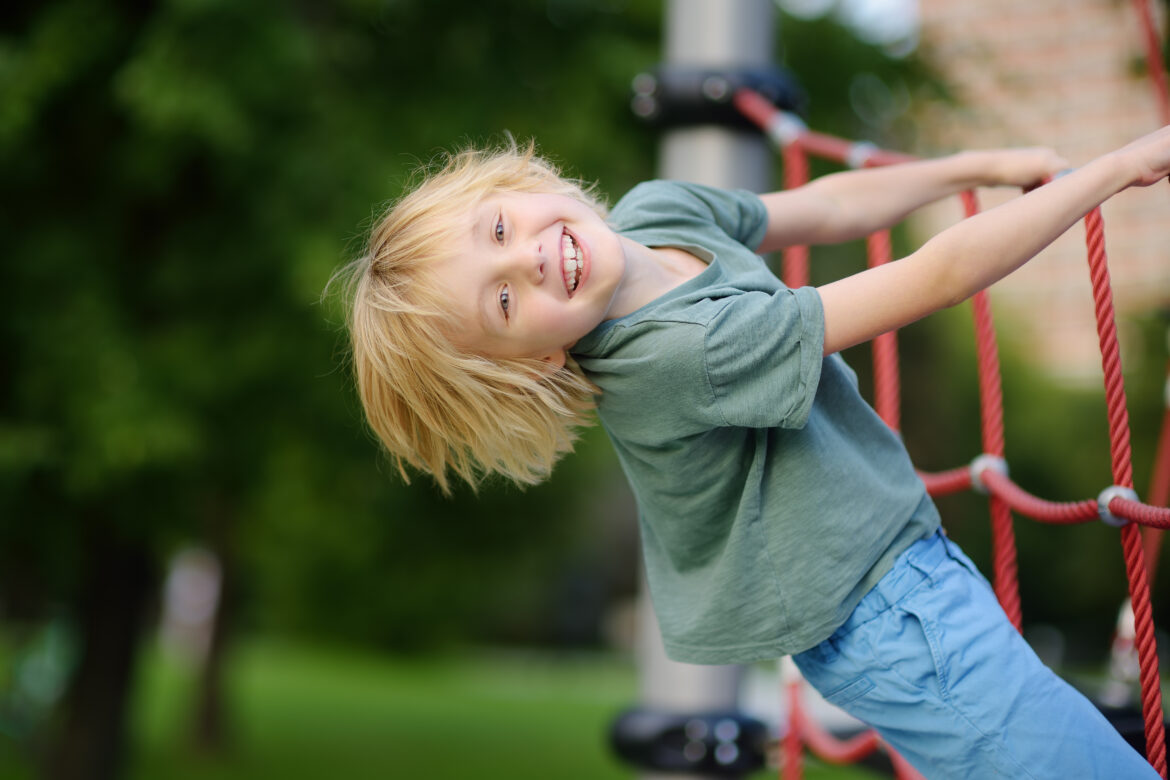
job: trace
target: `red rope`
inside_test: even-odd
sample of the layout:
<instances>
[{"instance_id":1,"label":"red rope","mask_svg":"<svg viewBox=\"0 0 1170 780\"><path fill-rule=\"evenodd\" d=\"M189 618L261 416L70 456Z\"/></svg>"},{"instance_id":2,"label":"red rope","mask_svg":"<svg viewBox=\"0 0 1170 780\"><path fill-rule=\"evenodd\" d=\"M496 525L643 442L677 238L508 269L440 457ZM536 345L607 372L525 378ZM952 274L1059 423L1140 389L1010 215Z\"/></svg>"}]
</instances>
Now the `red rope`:
<instances>
[{"instance_id":1,"label":"red rope","mask_svg":"<svg viewBox=\"0 0 1170 780\"><path fill-rule=\"evenodd\" d=\"M1163 778L1167 777L1163 710L1161 700L1160 678L1149 595L1149 581L1153 576L1157 561L1161 532L1152 528L1143 529L1144 540L1132 523L1121 530L1135 619L1136 643L1138 649L1148 757ZM1148 0L1133 0L1142 27L1147 66L1163 126L1170 123L1170 100L1160 38L1155 28ZM1168 482L1167 448L1170 435L1170 409L1165 413L1151 488L1150 503L1160 507L1167 502ZM1157 514L1154 507L1142 508L1142 514ZM1141 594L1141 606L1134 596L1135 591ZM1149 562L1145 562L1146 552L1150 553ZM1124 500L1115 499L1111 504L1120 503ZM1099 209L1095 221L1100 222Z\"/></svg>"},{"instance_id":2,"label":"red rope","mask_svg":"<svg viewBox=\"0 0 1170 780\"><path fill-rule=\"evenodd\" d=\"M810 752L829 763L839 765L854 763L884 747L893 766L896 778L903 780L923 780L921 775L903 758L883 741L876 731L868 730L846 739L838 739L805 713L801 696L804 681L798 678L787 684L788 708L788 727L783 739L783 757L780 776L786 780L799 780L803 776L802 755L804 746L808 747Z\"/></svg>"},{"instance_id":3,"label":"red rope","mask_svg":"<svg viewBox=\"0 0 1170 780\"><path fill-rule=\"evenodd\" d=\"M972 299L972 310L975 323L975 335L978 357L983 453L1001 458L1004 456L1004 421L1001 372L993 317L988 293L982 289ZM991 520L994 587L998 599L1011 623L1018 631L1022 631L1022 611L1018 581L1018 559L1010 506L1004 498L992 492L989 497L989 509ZM960 193L965 213L969 218L978 213L979 209L974 192Z\"/></svg>"},{"instance_id":4,"label":"red rope","mask_svg":"<svg viewBox=\"0 0 1170 780\"><path fill-rule=\"evenodd\" d=\"M734 97L734 104L750 120L759 126L784 149L796 148L842 164L854 160L860 145L807 130L799 120L773 106L759 94L749 89L740 89ZM992 490L992 494L1009 501L1013 509L1041 521L1061 523L1083 522L1095 518L1088 513L1089 505L1095 506L1095 499L1069 503L1052 502L1033 496L1007 480L996 480L999 492ZM987 337L987 356L980 358L981 393L984 417L995 417L997 407L1002 408L998 362L993 340ZM931 495L938 496L965 489L971 485L966 466L934 474L919 472ZM878 149L867 150L863 165L880 166L918 159L911 156ZM985 446L991 445L989 455L997 448L1001 453L1002 423L984 432ZM793 154L792 160L799 170L791 175L791 181L803 184L807 179L807 156ZM977 339L983 339L978 332L991 325L990 318L978 314L978 310L986 305L986 297L981 294L971 299L977 311ZM1154 512L1140 512L1130 519L1142 524L1161 523L1157 507L1150 507ZM1113 393L1122 389L1120 383L1109 383ZM964 200L972 196L963 194Z\"/></svg>"},{"instance_id":5,"label":"red rope","mask_svg":"<svg viewBox=\"0 0 1170 780\"><path fill-rule=\"evenodd\" d=\"M972 488L972 481L969 467L960 467L943 472L931 473L919 471L918 475L923 481L930 495L936 497L964 491Z\"/></svg>"},{"instance_id":6,"label":"red rope","mask_svg":"<svg viewBox=\"0 0 1170 780\"><path fill-rule=\"evenodd\" d=\"M853 763L873 753L882 742L879 736L874 730L869 730L844 740L839 740L805 715L802 708L798 707L790 717L790 729L795 728L804 742L815 755L832 764L844 764Z\"/></svg>"},{"instance_id":7,"label":"red rope","mask_svg":"<svg viewBox=\"0 0 1170 780\"><path fill-rule=\"evenodd\" d=\"M1154 506L1166 506L1170 501L1170 364L1167 368L1167 383L1164 392L1164 401L1166 408L1163 417L1163 421L1151 476L1151 482L1147 502Z\"/></svg>"},{"instance_id":8,"label":"red rope","mask_svg":"<svg viewBox=\"0 0 1170 780\"><path fill-rule=\"evenodd\" d=\"M880 335L873 340L874 390L874 406L879 415L888 426L895 430L900 430L900 390L898 349L896 333L892 331ZM867 240L868 267L876 267L892 261L892 246L890 232L886 230L881 230L870 235Z\"/></svg>"},{"instance_id":9,"label":"red rope","mask_svg":"<svg viewBox=\"0 0 1170 780\"><path fill-rule=\"evenodd\" d=\"M1074 524L1100 519L1097 501L1092 499L1076 502L1054 502L1036 497L1017 485L1008 476L992 471L985 471L982 478L990 494L1000 499L1013 510L1038 521L1053 524Z\"/></svg>"},{"instance_id":10,"label":"red rope","mask_svg":"<svg viewBox=\"0 0 1170 780\"><path fill-rule=\"evenodd\" d=\"M890 749L888 754L893 766L895 778L899 780L924 780L923 776L907 761L900 754Z\"/></svg>"},{"instance_id":11,"label":"red rope","mask_svg":"<svg viewBox=\"0 0 1170 780\"><path fill-rule=\"evenodd\" d=\"M1162 125L1170 124L1170 92L1167 87L1167 81L1160 38L1156 29L1148 0L1134 0L1133 4L1141 24L1146 55L1147 68L1155 94Z\"/></svg>"},{"instance_id":12,"label":"red rope","mask_svg":"<svg viewBox=\"0 0 1170 780\"><path fill-rule=\"evenodd\" d=\"M1150 531L1170 528L1170 508L1152 506L1139 502L1118 497L1112 499L1109 505L1110 512L1118 517L1130 520L1140 525L1146 526L1145 530Z\"/></svg>"},{"instance_id":13,"label":"red rope","mask_svg":"<svg viewBox=\"0 0 1170 780\"><path fill-rule=\"evenodd\" d=\"M1086 238L1105 384L1110 434L1112 471L1115 485L1133 489L1129 424L1105 245L1103 221L1100 208L1095 208L1085 218ZM1131 523L1122 528L1121 537L1135 620L1135 642L1138 652L1148 760L1164 779L1166 774L1165 736L1157 653L1144 552L1139 527Z\"/></svg>"},{"instance_id":14,"label":"red rope","mask_svg":"<svg viewBox=\"0 0 1170 780\"><path fill-rule=\"evenodd\" d=\"M1097 499L1072 502L1052 502L1032 495L992 467L972 476L970 468L957 468L937 474L919 473L932 496L963 490L978 482L990 494L997 596L1017 630L1021 622L1011 510L1046 523L1081 523L1101 517ZM1170 509L1114 496L1107 507L1114 516L1131 521L1121 528L1121 539L1134 615L1148 760L1166 778L1166 751L1157 653L1141 527L1170 528ZM1085 217L1086 233L1104 374L1114 486L1133 489L1129 425L1100 211L1096 208ZM913 159L810 132L798 120L776 109L756 93L743 89L735 97L736 106L770 135L784 150L786 186L800 186L808 180L807 153L854 165L884 165ZM1004 436L1001 378L993 321L985 292L972 298L979 359L983 452L1002 463ZM896 369L896 351L875 343L875 407L895 430L899 425L897 380L885 376L891 355ZM797 695L792 693L790 734L785 737L784 762L787 778L798 777L802 738L811 744L821 738L812 726L803 723ZM807 248L802 247L784 260L785 281L790 287L808 284ZM889 239L888 234L869 238L871 265L888 261ZM870 746L877 736L863 735L852 744L826 743L830 752L850 753ZM1161 464L1170 462L1170 410L1158 452ZM1160 465L1154 472L1166 475L1157 503L1165 503L1170 489L1170 465ZM978 209L972 193L962 195L969 216ZM1139 9L1148 14L1148 7L1138 0ZM1164 95L1164 72L1158 85Z\"/></svg>"},{"instance_id":15,"label":"red rope","mask_svg":"<svg viewBox=\"0 0 1170 780\"><path fill-rule=\"evenodd\" d=\"M1130 585L1129 590L1135 618L1135 645L1138 652L1142 706L1146 744L1146 757L1163 779L1167 777L1164 719L1156 644L1145 564L1139 527L1132 522L1121 529L1123 552Z\"/></svg>"},{"instance_id":16,"label":"red rope","mask_svg":"<svg viewBox=\"0 0 1170 780\"><path fill-rule=\"evenodd\" d=\"M1163 125L1170 124L1170 99L1160 37L1156 29L1148 0L1134 0L1133 4L1141 25L1146 56L1147 69L1158 107L1160 120ZM1157 507L1165 506L1170 500L1170 407L1164 414L1158 448L1152 475L1148 503ZM1154 579L1161 548L1162 532L1156 528L1144 528L1143 533L1143 544L1150 581ZM1170 366L1166 373L1170 383Z\"/></svg>"},{"instance_id":17,"label":"red rope","mask_svg":"<svg viewBox=\"0 0 1170 780\"><path fill-rule=\"evenodd\" d=\"M792 289L807 286L809 282L809 248L805 246L791 246L784 249L782 257L781 276L785 284ZM808 182L809 170L807 157L800 145L792 143L783 147L784 185L785 189L794 189Z\"/></svg>"},{"instance_id":18,"label":"red rope","mask_svg":"<svg viewBox=\"0 0 1170 780\"><path fill-rule=\"evenodd\" d=\"M1129 428L1124 385L1120 362L1120 357L1105 248L1103 222L1100 209L1096 207L1085 217L1086 237L1101 353L1105 382L1111 449L1111 458L1114 484L1129 488L1133 487Z\"/></svg>"},{"instance_id":19,"label":"red rope","mask_svg":"<svg viewBox=\"0 0 1170 780\"><path fill-rule=\"evenodd\" d=\"M742 114L759 127L782 149L793 143L798 143L808 153L823 159L844 163L852 162L856 167L888 165L916 160L914 156L855 143L809 130L795 115L779 110L760 94L752 90L744 88L737 91L733 98L733 104ZM865 151L864 159L855 159L860 149Z\"/></svg>"},{"instance_id":20,"label":"red rope","mask_svg":"<svg viewBox=\"0 0 1170 780\"><path fill-rule=\"evenodd\" d=\"M1162 424L1151 476L1150 485L1147 503L1153 507L1165 507L1170 501L1170 404L1163 413ZM1162 536L1162 528L1146 527L1143 531L1143 545L1150 581L1154 582L1161 550ZM1170 366L1168 366L1165 393L1170 395ZM1154 524L1146 522L1147 527Z\"/></svg>"},{"instance_id":21,"label":"red rope","mask_svg":"<svg viewBox=\"0 0 1170 780\"><path fill-rule=\"evenodd\" d=\"M799 679L787 685L789 724L782 741L782 758L780 764L780 777L784 780L801 780L803 774L802 765L803 745L799 720L802 710Z\"/></svg>"}]
</instances>

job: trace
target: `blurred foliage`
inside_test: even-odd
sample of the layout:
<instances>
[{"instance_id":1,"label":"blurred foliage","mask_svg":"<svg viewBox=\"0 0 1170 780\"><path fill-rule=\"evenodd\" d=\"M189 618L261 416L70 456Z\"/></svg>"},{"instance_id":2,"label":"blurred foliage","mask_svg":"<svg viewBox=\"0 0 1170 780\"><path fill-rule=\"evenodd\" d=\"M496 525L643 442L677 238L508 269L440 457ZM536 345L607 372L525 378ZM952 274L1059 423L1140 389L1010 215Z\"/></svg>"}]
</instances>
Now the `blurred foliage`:
<instances>
[{"instance_id":1,"label":"blurred foliage","mask_svg":"<svg viewBox=\"0 0 1170 780\"><path fill-rule=\"evenodd\" d=\"M0 285L11 294L0 325L10 380L0 392L0 451L5 507L0 523L0 590L8 616L37 618L73 600L88 530L146 541L158 557L225 524L241 559L244 624L266 629L320 632L405 650L469 636L495 640L596 641L598 617L612 591L633 589L629 498L602 437L594 430L548 484L525 492L503 486L442 501L423 478L406 490L375 452L349 385L338 302L319 297L334 268L361 249L361 233L380 204L395 196L416 165L441 147L496 137L504 130L540 140L543 150L615 197L654 172L654 136L633 121L626 104L630 76L657 63L662 8L653 1L514 0L495 4L438 2L250 3L186 0L140 5L63 0L9 11L0 30L0 160L5 168L0 233L6 255ZM881 137L907 121L898 110L867 126L847 104L857 72L907 94L925 79L914 61L891 59L830 21L782 20L783 57L812 93L811 120L828 130ZM558 628L557 598L590 590L588 615Z\"/></svg>"},{"instance_id":2,"label":"blurred foliage","mask_svg":"<svg viewBox=\"0 0 1170 780\"><path fill-rule=\"evenodd\" d=\"M364 429L348 378L338 306L319 297L334 268L360 249L360 234L375 205L394 195L416 163L441 145L510 131L540 138L550 155L592 164L623 188L649 172L651 139L627 117L623 104L629 75L655 60L657 4L532 2L458 4L436 2L240 3L186 0L141 6L64 0L7 13L0 39L0 164L4 165L0 285L8 294L0 328L9 380L0 391L0 450L4 504L0 524L0 590L8 616L37 618L75 597L87 528L146 542L160 555L228 519L244 562L248 623L268 628L316 630L397 647L424 646L467 629L531 634L539 618L524 618L542 597L530 584L555 578L556 549L567 549L586 514L583 500L600 458L583 457L549 485L526 493L502 488L445 502L423 484L406 491L384 466ZM609 126L607 144L592 143L599 125Z\"/></svg>"}]
</instances>

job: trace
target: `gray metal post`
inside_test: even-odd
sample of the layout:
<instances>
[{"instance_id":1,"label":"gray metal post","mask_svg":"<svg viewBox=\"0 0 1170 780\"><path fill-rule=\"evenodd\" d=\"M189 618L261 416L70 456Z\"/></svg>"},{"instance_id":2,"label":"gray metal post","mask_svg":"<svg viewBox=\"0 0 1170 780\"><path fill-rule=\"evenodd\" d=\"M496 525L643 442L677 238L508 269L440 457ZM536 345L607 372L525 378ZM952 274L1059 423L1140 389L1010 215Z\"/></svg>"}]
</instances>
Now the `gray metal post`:
<instances>
[{"instance_id":1,"label":"gray metal post","mask_svg":"<svg viewBox=\"0 0 1170 780\"><path fill-rule=\"evenodd\" d=\"M666 0L666 64L711 67L730 67L770 64L773 54L773 8L771 0ZM771 187L772 153L762 136L712 126L674 129L665 134L659 150L659 176L680 179L729 188L738 187L761 192ZM642 706L662 711L699 712L736 709L741 669L735 666L699 666L672 662L666 657L644 584L640 606L638 661ZM666 780L680 775L644 774L643 780Z\"/></svg>"},{"instance_id":2,"label":"gray metal post","mask_svg":"<svg viewBox=\"0 0 1170 780\"><path fill-rule=\"evenodd\" d=\"M770 64L773 56L773 7L770 0L667 0L665 60L667 64L720 67ZM678 128L665 134L660 147L659 172L663 177L684 179L723 187L740 187L762 191L769 188L773 153L760 135L748 132L741 133L718 127Z\"/></svg>"}]
</instances>

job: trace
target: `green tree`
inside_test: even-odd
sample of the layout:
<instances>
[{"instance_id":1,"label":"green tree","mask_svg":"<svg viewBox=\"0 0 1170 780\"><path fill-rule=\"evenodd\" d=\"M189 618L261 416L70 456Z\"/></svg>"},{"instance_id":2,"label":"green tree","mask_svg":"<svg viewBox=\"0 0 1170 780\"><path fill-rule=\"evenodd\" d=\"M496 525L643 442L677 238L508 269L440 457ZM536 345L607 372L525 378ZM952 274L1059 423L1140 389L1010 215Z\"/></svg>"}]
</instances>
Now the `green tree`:
<instances>
[{"instance_id":1,"label":"green tree","mask_svg":"<svg viewBox=\"0 0 1170 780\"><path fill-rule=\"evenodd\" d=\"M0 280L7 297L0 324L7 379L0 391L3 508L0 512L0 591L10 625L62 613L79 636L78 662L45 744L50 777L109 778L118 772L134 665L165 556L181 541L200 538L217 549L226 571L229 617L288 629L319 630L400 647L429 644L475 613L482 581L494 582L498 602L480 624L508 613L519 582L550 573L534 550L566 543L565 523L586 488L570 478L528 495L495 489L478 500L441 501L423 486L406 491L383 468L362 426L347 379L337 310L318 301L329 274L352 252L370 205L392 196L416 160L462 137L485 137L506 129L543 138L545 149L626 184L649 173L649 140L623 110L628 75L654 58L658 11L649 4L514 1L509 3L196 1L126 3L61 0L9 8L0 22L0 241L5 257ZM224 655L212 652L203 738L216 742L217 680Z\"/></svg>"}]
</instances>

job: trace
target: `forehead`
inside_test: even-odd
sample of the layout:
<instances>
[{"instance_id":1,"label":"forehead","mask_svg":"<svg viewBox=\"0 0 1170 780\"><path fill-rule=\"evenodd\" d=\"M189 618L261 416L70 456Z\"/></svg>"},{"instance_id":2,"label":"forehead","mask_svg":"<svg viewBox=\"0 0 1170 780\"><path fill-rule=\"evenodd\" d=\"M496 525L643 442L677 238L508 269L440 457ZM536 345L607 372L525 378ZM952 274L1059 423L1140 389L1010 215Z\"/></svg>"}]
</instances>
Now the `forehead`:
<instances>
[{"instance_id":1,"label":"forehead","mask_svg":"<svg viewBox=\"0 0 1170 780\"><path fill-rule=\"evenodd\" d=\"M495 205L503 205L513 208L546 208L559 207L563 209L572 209L584 207L584 203L566 193L543 190L494 190L483 195L471 203L469 210L476 210Z\"/></svg>"},{"instance_id":2,"label":"forehead","mask_svg":"<svg viewBox=\"0 0 1170 780\"><path fill-rule=\"evenodd\" d=\"M496 193L486 193L460 199L457 193L451 200L432 211L424 231L426 248L421 247L419 256L421 273L435 282L440 270L450 265L458 258L472 251L476 233L486 231L489 210L487 205Z\"/></svg>"},{"instance_id":3,"label":"forehead","mask_svg":"<svg viewBox=\"0 0 1170 780\"><path fill-rule=\"evenodd\" d=\"M474 348L481 346L484 338L490 333L485 308L486 266L484 262L485 242L477 235L487 231L488 211L481 201L443 225L445 238L440 248L422 270L423 281L437 297L448 315L444 328L451 339L460 346Z\"/></svg>"}]
</instances>

